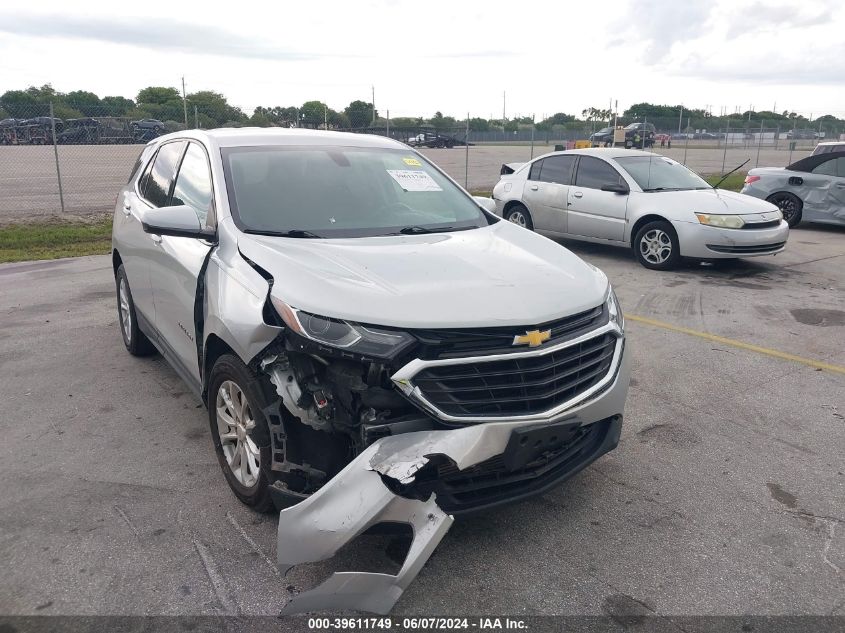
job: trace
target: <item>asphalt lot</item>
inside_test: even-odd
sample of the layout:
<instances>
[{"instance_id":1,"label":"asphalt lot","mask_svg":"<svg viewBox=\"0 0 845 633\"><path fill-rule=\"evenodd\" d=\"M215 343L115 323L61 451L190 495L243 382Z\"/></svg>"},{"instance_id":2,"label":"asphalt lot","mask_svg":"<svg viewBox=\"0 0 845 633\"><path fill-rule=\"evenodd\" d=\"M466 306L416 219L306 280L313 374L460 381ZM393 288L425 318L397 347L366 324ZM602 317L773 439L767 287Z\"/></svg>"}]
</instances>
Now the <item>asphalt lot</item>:
<instances>
[{"instance_id":1,"label":"asphalt lot","mask_svg":"<svg viewBox=\"0 0 845 633\"><path fill-rule=\"evenodd\" d=\"M58 150L65 205L65 218L71 219L96 217L113 211L116 192L125 184L133 164L141 150L142 145L61 145ZM0 225L16 222L25 222L61 216L53 148L48 146L0 146ZM425 149L421 151L463 186L468 175L468 189L490 191L497 181L501 163L528 161L531 155L531 148L526 145L480 145L470 147L468 171L465 148L441 149ZM753 167L757 160L757 148L730 147L726 153L713 142L711 147L693 147L687 152L686 163L694 170L704 174L722 173L723 160L727 171L748 159L752 159L745 169ZM809 155L809 150L790 152L783 148L763 147L758 160L761 166L783 166ZM657 147L656 151L666 154L679 161L684 161L684 147L676 143L671 150ZM539 145L534 146L534 156L553 151L554 145Z\"/></svg>"},{"instance_id":2,"label":"asphalt lot","mask_svg":"<svg viewBox=\"0 0 845 633\"><path fill-rule=\"evenodd\" d=\"M620 447L559 488L534 500L458 522L393 611L397 614L755 614L845 614L845 375L632 320L637 315L845 368L845 230L816 227L794 229L785 254L721 267L693 265L667 275L639 267L628 252L598 245L565 244L608 273L628 315L629 353L633 354L633 378ZM384 539L373 537L338 561L298 568L285 579L274 568L277 517L252 513L230 494L215 458L205 413L161 358L137 359L126 354L120 338L109 257L0 265L0 416L4 436L0 475L0 614L73 614L277 614L291 593L312 586L334 569L369 568L384 559Z\"/></svg>"}]
</instances>

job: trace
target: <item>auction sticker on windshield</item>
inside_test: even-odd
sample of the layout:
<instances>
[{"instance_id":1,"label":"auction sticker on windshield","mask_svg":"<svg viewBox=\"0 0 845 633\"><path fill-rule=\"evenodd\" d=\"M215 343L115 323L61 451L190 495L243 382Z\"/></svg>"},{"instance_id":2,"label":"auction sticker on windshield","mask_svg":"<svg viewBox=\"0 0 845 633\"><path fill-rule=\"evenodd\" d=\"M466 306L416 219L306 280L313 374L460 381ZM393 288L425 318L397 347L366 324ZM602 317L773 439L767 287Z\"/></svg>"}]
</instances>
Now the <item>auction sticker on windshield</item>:
<instances>
[{"instance_id":1,"label":"auction sticker on windshield","mask_svg":"<svg viewBox=\"0 0 845 633\"><path fill-rule=\"evenodd\" d=\"M415 158L403 158L403 161L406 165L413 166L421 167L422 166L420 161Z\"/></svg>"},{"instance_id":2,"label":"auction sticker on windshield","mask_svg":"<svg viewBox=\"0 0 845 633\"><path fill-rule=\"evenodd\" d=\"M442 191L441 187L435 181L429 174L423 171L411 170L386 170L404 191L412 192L437 191Z\"/></svg>"}]
</instances>

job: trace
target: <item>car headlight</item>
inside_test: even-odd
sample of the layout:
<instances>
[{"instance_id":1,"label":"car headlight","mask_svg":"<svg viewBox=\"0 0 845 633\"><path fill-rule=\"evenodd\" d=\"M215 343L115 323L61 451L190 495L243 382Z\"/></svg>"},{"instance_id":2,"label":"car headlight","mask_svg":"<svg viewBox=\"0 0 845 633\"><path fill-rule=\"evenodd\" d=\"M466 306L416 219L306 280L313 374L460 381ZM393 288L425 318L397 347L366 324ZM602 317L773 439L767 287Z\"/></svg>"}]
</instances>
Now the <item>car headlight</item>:
<instances>
[{"instance_id":1,"label":"car headlight","mask_svg":"<svg viewBox=\"0 0 845 633\"><path fill-rule=\"evenodd\" d=\"M336 348L346 349L362 355L381 357L389 357L413 343L415 339L409 334L403 332L379 330L359 324L305 312L292 307L280 299L271 296L272 303L285 324L296 333L313 341Z\"/></svg>"},{"instance_id":2,"label":"car headlight","mask_svg":"<svg viewBox=\"0 0 845 633\"><path fill-rule=\"evenodd\" d=\"M624 316L617 297L612 289L610 287L606 301L607 309L608 307L609 317L611 322L617 324L620 329L624 330Z\"/></svg>"},{"instance_id":3,"label":"car headlight","mask_svg":"<svg viewBox=\"0 0 845 633\"><path fill-rule=\"evenodd\" d=\"M723 215L696 213L695 215L701 224L721 228L727 228L738 229L743 227L745 223L741 217L737 215Z\"/></svg>"}]
</instances>

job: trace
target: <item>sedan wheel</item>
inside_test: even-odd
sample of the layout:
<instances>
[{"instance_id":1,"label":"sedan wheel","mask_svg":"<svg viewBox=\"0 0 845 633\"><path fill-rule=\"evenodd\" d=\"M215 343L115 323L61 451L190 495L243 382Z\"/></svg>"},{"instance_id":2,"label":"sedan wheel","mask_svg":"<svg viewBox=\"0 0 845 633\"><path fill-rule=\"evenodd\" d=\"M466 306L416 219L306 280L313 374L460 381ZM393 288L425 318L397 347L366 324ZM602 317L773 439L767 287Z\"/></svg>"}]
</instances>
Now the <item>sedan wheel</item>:
<instances>
[{"instance_id":1,"label":"sedan wheel","mask_svg":"<svg viewBox=\"0 0 845 633\"><path fill-rule=\"evenodd\" d=\"M668 270L675 267L680 260L680 248L676 232L669 222L661 221L654 221L646 224L637 231L632 244L636 258L641 264L647 268L658 270Z\"/></svg>"},{"instance_id":2,"label":"sedan wheel","mask_svg":"<svg viewBox=\"0 0 845 633\"><path fill-rule=\"evenodd\" d=\"M531 230L533 230L533 222L527 208L522 205L515 205L508 211L505 217L508 221L524 228Z\"/></svg>"},{"instance_id":3,"label":"sedan wheel","mask_svg":"<svg viewBox=\"0 0 845 633\"><path fill-rule=\"evenodd\" d=\"M659 229L652 229L641 238L639 247L643 258L649 262L656 265L662 264L670 258L672 253L672 244L671 239L666 232Z\"/></svg>"},{"instance_id":4,"label":"sedan wheel","mask_svg":"<svg viewBox=\"0 0 845 633\"><path fill-rule=\"evenodd\" d=\"M243 390L234 381L226 380L219 386L216 398L217 428L223 454L228 466L236 480L246 488L252 488L257 485L260 473L260 450L249 434L256 426L251 407Z\"/></svg>"}]
</instances>

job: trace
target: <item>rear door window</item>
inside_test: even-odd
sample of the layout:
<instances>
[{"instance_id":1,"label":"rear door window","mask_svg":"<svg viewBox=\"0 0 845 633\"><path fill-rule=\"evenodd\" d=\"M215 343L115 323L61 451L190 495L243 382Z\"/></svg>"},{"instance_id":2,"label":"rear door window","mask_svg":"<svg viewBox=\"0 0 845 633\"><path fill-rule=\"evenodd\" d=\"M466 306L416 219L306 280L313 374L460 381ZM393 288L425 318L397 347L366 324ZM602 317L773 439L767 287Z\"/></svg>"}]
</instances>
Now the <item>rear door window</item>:
<instances>
[{"instance_id":1,"label":"rear door window","mask_svg":"<svg viewBox=\"0 0 845 633\"><path fill-rule=\"evenodd\" d=\"M599 159L588 156L581 156L574 185L594 189L601 189L602 186L607 185L623 184L621 177L617 171L607 163Z\"/></svg>"},{"instance_id":2,"label":"rear door window","mask_svg":"<svg viewBox=\"0 0 845 633\"><path fill-rule=\"evenodd\" d=\"M543 160L538 160L532 164L529 174L528 179L534 181L540 181L540 173L542 168Z\"/></svg>"},{"instance_id":3,"label":"rear door window","mask_svg":"<svg viewBox=\"0 0 845 633\"><path fill-rule=\"evenodd\" d=\"M171 187L180 160L185 147L185 141L176 141L162 145L152 163L152 167L143 184L142 195L152 206L161 207L167 206Z\"/></svg>"},{"instance_id":4,"label":"rear door window","mask_svg":"<svg viewBox=\"0 0 845 633\"><path fill-rule=\"evenodd\" d=\"M575 164L575 156L559 155L549 157L544 159L541 171L539 175L539 179L545 182L567 185L571 184L571 179L573 168Z\"/></svg>"}]
</instances>

